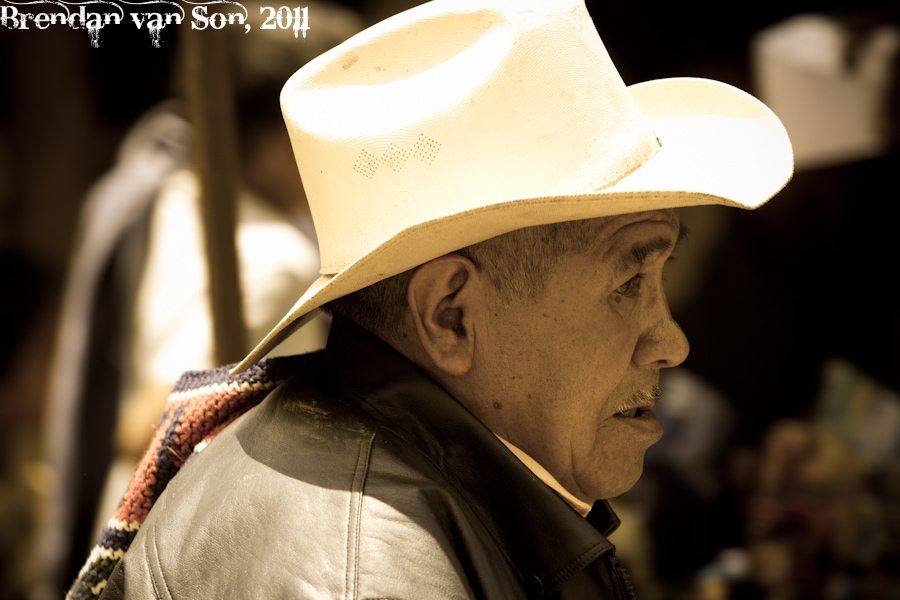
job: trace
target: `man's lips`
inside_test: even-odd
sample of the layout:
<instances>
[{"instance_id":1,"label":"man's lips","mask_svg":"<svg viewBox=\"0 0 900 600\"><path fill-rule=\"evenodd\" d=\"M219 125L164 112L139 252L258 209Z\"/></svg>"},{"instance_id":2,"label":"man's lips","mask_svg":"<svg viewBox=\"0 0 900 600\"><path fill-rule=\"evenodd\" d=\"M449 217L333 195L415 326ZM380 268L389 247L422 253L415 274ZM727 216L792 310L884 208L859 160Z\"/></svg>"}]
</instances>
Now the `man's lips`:
<instances>
[{"instance_id":1,"label":"man's lips","mask_svg":"<svg viewBox=\"0 0 900 600\"><path fill-rule=\"evenodd\" d=\"M628 435L632 436L634 441L640 440L648 444L652 444L659 440L663 433L663 429L659 419L650 406L634 407L627 410L619 412L613 415L611 421L626 428Z\"/></svg>"},{"instance_id":2,"label":"man's lips","mask_svg":"<svg viewBox=\"0 0 900 600\"><path fill-rule=\"evenodd\" d=\"M614 417L631 418L640 417L652 412L652 409L658 401L660 394L660 387L654 386L648 390L643 390L636 393L626 402L617 408Z\"/></svg>"}]
</instances>

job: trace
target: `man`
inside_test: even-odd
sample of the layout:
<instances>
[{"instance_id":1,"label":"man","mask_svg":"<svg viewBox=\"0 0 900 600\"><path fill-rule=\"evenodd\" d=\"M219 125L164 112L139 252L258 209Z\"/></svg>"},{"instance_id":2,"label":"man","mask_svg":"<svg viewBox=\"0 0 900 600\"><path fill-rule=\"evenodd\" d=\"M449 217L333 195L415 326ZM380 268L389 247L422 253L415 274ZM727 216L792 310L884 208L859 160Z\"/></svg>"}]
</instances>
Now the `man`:
<instances>
[{"instance_id":1,"label":"man","mask_svg":"<svg viewBox=\"0 0 900 600\"><path fill-rule=\"evenodd\" d=\"M96 578L104 597L217 598L632 598L631 585L606 536L618 523L604 499L624 492L639 478L644 452L662 433L653 409L659 370L684 361L688 342L669 314L662 286L662 271L681 234L677 207L711 202L754 209L776 193L791 175L790 146L781 124L759 101L726 85L702 80L665 80L624 88L580 0L437 0L382 22L314 60L291 77L282 94L282 105L317 229L323 274L272 332L227 378L221 373L184 380L173 395L169 415L179 446L150 448L160 461L187 454L204 436L178 421L188 399L217 389L210 415L242 411L227 389L264 390L285 377L287 381L196 452L145 515L170 475L147 464L145 493L128 496L113 525L130 548L120 561L110 540L94 553L119 562L110 578ZM323 307L335 315L326 350L281 362L252 365Z\"/></svg>"}]
</instances>

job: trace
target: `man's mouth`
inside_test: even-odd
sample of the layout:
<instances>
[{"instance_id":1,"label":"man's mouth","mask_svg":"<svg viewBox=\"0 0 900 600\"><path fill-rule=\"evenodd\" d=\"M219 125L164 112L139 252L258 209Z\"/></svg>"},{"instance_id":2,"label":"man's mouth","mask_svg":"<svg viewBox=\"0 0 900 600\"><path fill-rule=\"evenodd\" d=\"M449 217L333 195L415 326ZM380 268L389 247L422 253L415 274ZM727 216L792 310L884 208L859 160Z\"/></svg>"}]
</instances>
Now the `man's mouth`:
<instances>
[{"instance_id":1,"label":"man's mouth","mask_svg":"<svg viewBox=\"0 0 900 600\"><path fill-rule=\"evenodd\" d=\"M649 390L637 392L623 408L615 413L615 417L634 418L643 416L649 413L658 400L660 395L660 389L657 385Z\"/></svg>"}]
</instances>

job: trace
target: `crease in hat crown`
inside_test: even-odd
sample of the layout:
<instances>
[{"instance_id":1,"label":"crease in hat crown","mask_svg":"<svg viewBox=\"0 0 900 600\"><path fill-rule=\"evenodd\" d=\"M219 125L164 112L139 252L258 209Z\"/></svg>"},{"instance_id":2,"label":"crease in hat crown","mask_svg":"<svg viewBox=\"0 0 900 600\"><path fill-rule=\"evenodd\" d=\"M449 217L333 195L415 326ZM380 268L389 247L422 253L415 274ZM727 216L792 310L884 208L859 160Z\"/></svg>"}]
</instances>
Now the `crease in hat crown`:
<instances>
[{"instance_id":1,"label":"crease in hat crown","mask_svg":"<svg viewBox=\"0 0 900 600\"><path fill-rule=\"evenodd\" d=\"M309 319L322 304L457 249L525 226L692 204L717 203L755 208L777 192L792 173L791 146L778 119L761 102L730 86L704 80L661 80L626 89L581 0L436 0L382 21L310 62L289 79L282 92L282 107L318 236L322 262L321 278L301 297L290 312L234 371L245 369Z\"/></svg>"}]
</instances>

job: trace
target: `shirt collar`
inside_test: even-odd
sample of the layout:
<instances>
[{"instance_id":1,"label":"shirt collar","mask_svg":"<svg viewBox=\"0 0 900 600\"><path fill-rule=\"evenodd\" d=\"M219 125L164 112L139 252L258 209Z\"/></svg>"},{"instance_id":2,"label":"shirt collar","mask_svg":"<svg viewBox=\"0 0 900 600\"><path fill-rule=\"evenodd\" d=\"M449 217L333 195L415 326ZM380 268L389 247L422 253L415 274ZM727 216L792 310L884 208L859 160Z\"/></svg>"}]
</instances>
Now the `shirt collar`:
<instances>
[{"instance_id":1,"label":"shirt collar","mask_svg":"<svg viewBox=\"0 0 900 600\"><path fill-rule=\"evenodd\" d=\"M579 514L583 517L587 517L593 506L578 499L560 484L556 478L546 470L543 466L522 450L497 434L497 438L539 479L553 490L575 510Z\"/></svg>"}]
</instances>

